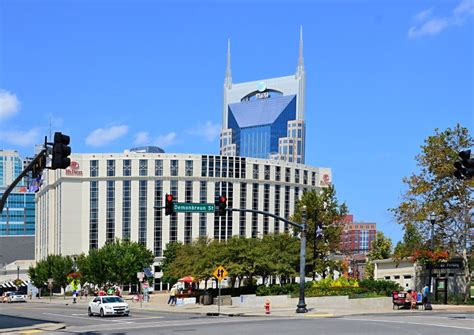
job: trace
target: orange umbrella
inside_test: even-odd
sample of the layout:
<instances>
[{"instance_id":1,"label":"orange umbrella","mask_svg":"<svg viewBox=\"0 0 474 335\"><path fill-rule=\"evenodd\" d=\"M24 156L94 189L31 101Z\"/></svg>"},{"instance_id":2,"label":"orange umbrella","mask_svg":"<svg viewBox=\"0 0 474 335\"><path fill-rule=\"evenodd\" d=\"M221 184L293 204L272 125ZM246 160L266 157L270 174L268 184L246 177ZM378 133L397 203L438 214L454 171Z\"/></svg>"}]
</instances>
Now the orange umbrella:
<instances>
[{"instance_id":1,"label":"orange umbrella","mask_svg":"<svg viewBox=\"0 0 474 335\"><path fill-rule=\"evenodd\" d=\"M188 276L184 277L178 280L178 282L191 283L195 280L194 279L192 276Z\"/></svg>"}]
</instances>

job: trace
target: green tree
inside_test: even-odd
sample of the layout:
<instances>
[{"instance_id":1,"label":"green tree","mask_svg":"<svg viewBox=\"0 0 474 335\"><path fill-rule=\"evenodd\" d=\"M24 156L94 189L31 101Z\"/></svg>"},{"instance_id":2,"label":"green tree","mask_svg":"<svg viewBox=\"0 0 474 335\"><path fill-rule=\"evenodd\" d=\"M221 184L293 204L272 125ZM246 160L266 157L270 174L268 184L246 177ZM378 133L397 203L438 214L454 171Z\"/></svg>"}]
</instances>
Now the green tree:
<instances>
[{"instance_id":1,"label":"green tree","mask_svg":"<svg viewBox=\"0 0 474 335\"><path fill-rule=\"evenodd\" d=\"M427 138L421 148L421 153L416 156L418 172L404 178L403 183L407 186L407 190L404 194L401 202L398 207L391 209L398 223L404 226L412 223L422 235L424 240L429 240L431 224L427 218L431 212L437 216L435 234L436 248L447 248L452 253L461 254L464 260L465 270L465 279L468 284L471 280L467 253L468 241L472 225L470 211L474 206L472 195L472 180L459 180L453 176L455 168L453 164L457 159L458 152L473 146L474 142L467 129L458 124L453 129L449 128L443 131L435 128L435 134ZM469 299L469 285L466 285L465 300Z\"/></svg>"},{"instance_id":2,"label":"green tree","mask_svg":"<svg viewBox=\"0 0 474 335\"><path fill-rule=\"evenodd\" d=\"M161 266L163 274L162 279L163 283L175 284L180 277L170 275L173 269L172 264L176 260L178 250L184 245L180 242L173 242L167 244L165 249L163 253L164 259Z\"/></svg>"},{"instance_id":3,"label":"green tree","mask_svg":"<svg viewBox=\"0 0 474 335\"><path fill-rule=\"evenodd\" d=\"M47 282L49 278L53 279L54 286L62 288L64 291L68 284L67 275L73 272L73 261L70 256L52 255L48 255L45 260L38 261L34 267L30 267L28 271L30 278L35 286L39 288L43 287Z\"/></svg>"},{"instance_id":4,"label":"green tree","mask_svg":"<svg viewBox=\"0 0 474 335\"><path fill-rule=\"evenodd\" d=\"M380 230L376 234L375 238L372 242L370 251L367 256L369 261L366 266L364 272L364 277L367 279L374 279L374 264L371 262L374 260L387 259L391 257L392 251L392 243L391 239L387 237Z\"/></svg>"},{"instance_id":5,"label":"green tree","mask_svg":"<svg viewBox=\"0 0 474 335\"><path fill-rule=\"evenodd\" d=\"M291 220L297 222L301 222L301 210L302 206L306 206L307 242L307 263L314 266L313 275L317 273L321 274L324 278L337 267L337 262L333 261L329 256L337 251L339 247L340 237L343 226L342 220L348 212L347 207L345 203L340 204L336 196L335 187L332 185L319 191L312 190L304 193L302 197L297 203L295 214L292 216ZM315 239L316 223L323 222L323 235L322 239ZM313 256L315 244L316 246L316 260Z\"/></svg>"},{"instance_id":6,"label":"green tree","mask_svg":"<svg viewBox=\"0 0 474 335\"><path fill-rule=\"evenodd\" d=\"M408 257L412 256L415 251L421 249L425 247L423 244L424 242L422 234L418 230L415 225L411 224L407 224L404 228L403 240L398 242L394 249L393 258L397 260L401 260Z\"/></svg>"},{"instance_id":7,"label":"green tree","mask_svg":"<svg viewBox=\"0 0 474 335\"><path fill-rule=\"evenodd\" d=\"M136 273L143 272L144 268L150 266L153 262L154 258L153 253L142 244L133 241L116 239L115 241L107 243L101 249L91 249L87 255L80 255L77 261L80 272L86 279L89 282L102 286L106 284L115 284L120 285L137 282Z\"/></svg>"}]
</instances>

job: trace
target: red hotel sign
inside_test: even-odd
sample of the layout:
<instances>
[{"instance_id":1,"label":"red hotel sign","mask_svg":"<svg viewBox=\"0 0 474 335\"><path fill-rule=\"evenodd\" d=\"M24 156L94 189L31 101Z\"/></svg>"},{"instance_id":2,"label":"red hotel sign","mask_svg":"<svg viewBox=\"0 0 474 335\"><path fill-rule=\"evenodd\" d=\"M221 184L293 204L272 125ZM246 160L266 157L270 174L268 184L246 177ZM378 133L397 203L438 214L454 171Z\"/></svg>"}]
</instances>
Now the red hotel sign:
<instances>
[{"instance_id":1,"label":"red hotel sign","mask_svg":"<svg viewBox=\"0 0 474 335\"><path fill-rule=\"evenodd\" d=\"M66 175L69 176L83 176L83 173L81 169L80 171L80 166L78 162L74 161L71 161L70 167L67 169L66 170Z\"/></svg>"}]
</instances>

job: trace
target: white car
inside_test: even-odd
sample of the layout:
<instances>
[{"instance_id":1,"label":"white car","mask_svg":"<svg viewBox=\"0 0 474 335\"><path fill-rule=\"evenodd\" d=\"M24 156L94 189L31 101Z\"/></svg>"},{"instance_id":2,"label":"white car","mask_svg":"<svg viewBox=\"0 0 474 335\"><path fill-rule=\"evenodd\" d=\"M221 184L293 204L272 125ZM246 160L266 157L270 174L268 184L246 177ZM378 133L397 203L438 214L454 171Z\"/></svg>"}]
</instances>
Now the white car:
<instances>
[{"instance_id":1,"label":"white car","mask_svg":"<svg viewBox=\"0 0 474 335\"><path fill-rule=\"evenodd\" d=\"M3 301L4 302L8 303L19 302L26 302L26 295L23 294L18 292L7 292L4 294Z\"/></svg>"},{"instance_id":2,"label":"white car","mask_svg":"<svg viewBox=\"0 0 474 335\"><path fill-rule=\"evenodd\" d=\"M129 316L129 307L127 303L120 297L116 296L98 296L93 299L89 304L88 311L88 315L91 316L95 315L99 315L103 317L107 315L118 315Z\"/></svg>"}]
</instances>

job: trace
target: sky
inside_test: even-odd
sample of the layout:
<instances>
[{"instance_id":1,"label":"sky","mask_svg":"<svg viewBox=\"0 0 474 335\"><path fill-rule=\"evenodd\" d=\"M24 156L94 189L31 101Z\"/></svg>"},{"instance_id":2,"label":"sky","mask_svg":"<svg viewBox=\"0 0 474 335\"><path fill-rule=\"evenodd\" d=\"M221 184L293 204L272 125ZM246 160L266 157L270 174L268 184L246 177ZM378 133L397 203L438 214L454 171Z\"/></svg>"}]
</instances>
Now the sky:
<instances>
[{"instance_id":1,"label":"sky","mask_svg":"<svg viewBox=\"0 0 474 335\"><path fill-rule=\"evenodd\" d=\"M0 149L16 149L24 156L33 154L34 144L41 143L50 130L70 134L73 153L120 152L138 145L158 145L168 152L218 154L222 112L222 97L228 37L231 41L233 82L238 83L294 74L296 70L300 26L303 26L306 79L306 161L308 165L331 168L338 199L346 203L357 221L372 222L395 242L402 238L402 230L388 210L398 205L406 188L401 179L417 171L415 158L424 140L438 128L443 130L458 123L474 131L474 0L433 0L217 1L148 1L140 0L54 1L0 0Z\"/></svg>"}]
</instances>

